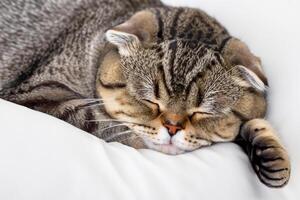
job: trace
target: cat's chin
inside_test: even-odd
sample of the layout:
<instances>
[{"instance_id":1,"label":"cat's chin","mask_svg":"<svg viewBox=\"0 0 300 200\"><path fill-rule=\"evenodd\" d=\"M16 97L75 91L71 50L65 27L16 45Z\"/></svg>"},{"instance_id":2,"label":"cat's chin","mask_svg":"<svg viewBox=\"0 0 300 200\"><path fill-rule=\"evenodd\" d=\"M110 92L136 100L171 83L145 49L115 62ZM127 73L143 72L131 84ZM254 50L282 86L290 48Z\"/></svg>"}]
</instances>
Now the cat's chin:
<instances>
[{"instance_id":1,"label":"cat's chin","mask_svg":"<svg viewBox=\"0 0 300 200\"><path fill-rule=\"evenodd\" d=\"M156 144L152 142L148 141L145 141L145 143L147 146L149 148L160 152L163 153L171 155L175 155L182 154L186 152L185 150L181 149L173 144Z\"/></svg>"}]
</instances>

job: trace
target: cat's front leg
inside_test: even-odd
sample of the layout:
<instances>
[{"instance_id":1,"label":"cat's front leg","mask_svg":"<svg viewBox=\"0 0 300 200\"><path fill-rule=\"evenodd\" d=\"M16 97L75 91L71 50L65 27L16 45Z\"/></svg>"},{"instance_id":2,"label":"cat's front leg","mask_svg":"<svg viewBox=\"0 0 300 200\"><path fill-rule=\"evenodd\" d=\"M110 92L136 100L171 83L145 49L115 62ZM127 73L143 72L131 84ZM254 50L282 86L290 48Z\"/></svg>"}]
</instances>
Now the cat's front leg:
<instances>
[{"instance_id":1,"label":"cat's front leg","mask_svg":"<svg viewBox=\"0 0 300 200\"><path fill-rule=\"evenodd\" d=\"M258 176L261 181L266 185L270 187L281 187L287 184L290 176L291 167L289 158L287 152L284 148L280 143L279 139L276 135L274 130L268 122L262 119L254 119L249 121L243 125L240 132L239 139L237 139L237 143L241 145L247 153L254 169Z\"/></svg>"}]
</instances>

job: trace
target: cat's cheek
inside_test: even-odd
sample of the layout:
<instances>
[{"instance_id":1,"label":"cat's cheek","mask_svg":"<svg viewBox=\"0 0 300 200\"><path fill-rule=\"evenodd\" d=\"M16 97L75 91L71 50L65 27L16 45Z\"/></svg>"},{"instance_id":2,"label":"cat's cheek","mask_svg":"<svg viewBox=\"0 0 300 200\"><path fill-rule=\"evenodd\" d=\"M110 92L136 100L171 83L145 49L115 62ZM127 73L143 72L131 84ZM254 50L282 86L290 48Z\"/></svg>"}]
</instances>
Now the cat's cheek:
<instances>
[{"instance_id":1,"label":"cat's cheek","mask_svg":"<svg viewBox=\"0 0 300 200\"><path fill-rule=\"evenodd\" d=\"M149 144L158 145L162 145L169 144L170 142L170 137L168 133L166 128L163 127L159 128L158 129L156 133L156 131L150 132L151 131L144 129L146 128L140 128L140 126L130 125L129 124L129 128L130 128L138 134L145 142L149 147Z\"/></svg>"},{"instance_id":2,"label":"cat's cheek","mask_svg":"<svg viewBox=\"0 0 300 200\"><path fill-rule=\"evenodd\" d=\"M146 134L142 136L147 144L153 143L155 145L165 145L170 144L171 138L169 134L168 133L167 129L164 127L160 127L157 132L158 133L154 135L150 135Z\"/></svg>"},{"instance_id":3,"label":"cat's cheek","mask_svg":"<svg viewBox=\"0 0 300 200\"><path fill-rule=\"evenodd\" d=\"M159 142L159 144L169 144L170 142L171 137L170 136L167 129L165 127L161 127L158 129L158 133L157 136L156 136Z\"/></svg>"}]
</instances>

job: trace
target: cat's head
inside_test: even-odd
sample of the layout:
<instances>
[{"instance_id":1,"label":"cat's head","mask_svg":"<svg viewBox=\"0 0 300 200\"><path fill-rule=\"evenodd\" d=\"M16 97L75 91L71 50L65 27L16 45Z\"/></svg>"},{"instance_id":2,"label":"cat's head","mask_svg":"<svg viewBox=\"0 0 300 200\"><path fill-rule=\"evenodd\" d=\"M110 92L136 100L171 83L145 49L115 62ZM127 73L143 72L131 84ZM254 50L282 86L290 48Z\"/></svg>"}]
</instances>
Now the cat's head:
<instances>
[{"instance_id":1,"label":"cat's head","mask_svg":"<svg viewBox=\"0 0 300 200\"><path fill-rule=\"evenodd\" d=\"M103 98L106 111L111 117L126 123L130 129L142 139L148 147L169 154L177 154L194 150L209 145L213 142L230 141L234 139L238 133L242 121L257 117L262 117L265 112L266 104L264 96L266 87L260 74L239 62L239 59L251 59L252 54L243 43L235 39L229 42L223 54L212 49L200 41L176 38L159 42L145 42L145 37L138 32L126 29L126 23L117 28L107 31L106 39L117 48L105 56L99 71L98 88L99 95ZM144 36L152 34L148 32Z\"/></svg>"}]
</instances>

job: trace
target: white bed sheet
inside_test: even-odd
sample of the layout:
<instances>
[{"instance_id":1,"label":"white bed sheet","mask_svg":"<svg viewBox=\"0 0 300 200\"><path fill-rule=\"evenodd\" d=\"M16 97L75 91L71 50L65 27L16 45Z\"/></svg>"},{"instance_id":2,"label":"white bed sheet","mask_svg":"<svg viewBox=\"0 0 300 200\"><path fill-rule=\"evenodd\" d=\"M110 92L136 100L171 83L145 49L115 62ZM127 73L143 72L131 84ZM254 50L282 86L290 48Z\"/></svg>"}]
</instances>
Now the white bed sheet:
<instances>
[{"instance_id":1,"label":"white bed sheet","mask_svg":"<svg viewBox=\"0 0 300 200\"><path fill-rule=\"evenodd\" d=\"M170 199L174 200L191 199L235 199L292 200L300 198L300 159L299 155L300 137L300 120L297 115L300 110L299 79L300 69L298 64L300 25L299 3L295 0L283 1L264 0L227 1L215 0L193 0L177 1L167 0L168 4L187 5L194 7L200 7L221 21L231 33L245 41L255 53L261 57L271 86L270 93L270 109L268 117L278 131L291 156L292 164L292 176L289 184L284 189L270 189L260 183L253 171L246 155L234 144L220 144L183 155L171 156L148 150L136 150L120 144L114 143L109 144L66 123L45 114L33 111L21 106L0 100L0 200L42 200L121 199Z\"/></svg>"}]
</instances>

